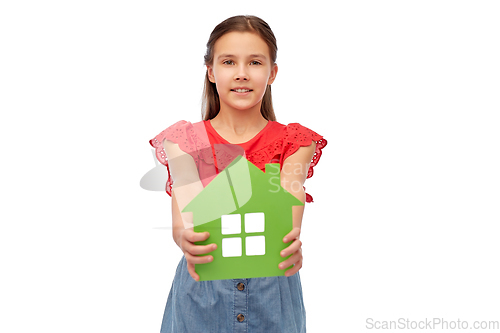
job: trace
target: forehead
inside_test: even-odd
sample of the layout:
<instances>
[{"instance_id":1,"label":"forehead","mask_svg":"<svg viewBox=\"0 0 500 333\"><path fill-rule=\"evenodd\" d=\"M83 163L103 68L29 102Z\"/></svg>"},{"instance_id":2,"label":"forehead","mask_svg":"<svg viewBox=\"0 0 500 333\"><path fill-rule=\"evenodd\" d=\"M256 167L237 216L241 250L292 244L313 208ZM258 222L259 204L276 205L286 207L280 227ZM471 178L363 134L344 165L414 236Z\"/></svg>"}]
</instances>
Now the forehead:
<instances>
[{"instance_id":1,"label":"forehead","mask_svg":"<svg viewBox=\"0 0 500 333\"><path fill-rule=\"evenodd\" d=\"M243 56L251 54L256 54L260 53L265 55L268 59L270 56L268 46L260 36L254 33L246 32L229 32L220 37L216 42L214 46L214 54L215 58L219 54L231 54L237 56Z\"/></svg>"}]
</instances>

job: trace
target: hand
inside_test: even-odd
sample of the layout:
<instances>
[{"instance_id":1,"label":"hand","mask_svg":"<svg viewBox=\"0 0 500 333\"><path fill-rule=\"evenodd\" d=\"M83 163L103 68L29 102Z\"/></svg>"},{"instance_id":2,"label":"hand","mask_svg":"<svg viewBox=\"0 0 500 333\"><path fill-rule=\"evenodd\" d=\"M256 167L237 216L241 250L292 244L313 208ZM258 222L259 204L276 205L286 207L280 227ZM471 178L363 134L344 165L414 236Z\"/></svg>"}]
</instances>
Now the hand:
<instances>
[{"instance_id":1,"label":"hand","mask_svg":"<svg viewBox=\"0 0 500 333\"><path fill-rule=\"evenodd\" d=\"M301 228L296 227L289 233L283 238L283 242L287 243L294 240L288 247L281 251L281 256L286 257L292 254L291 257L284 261L279 264L279 269L285 269L292 265L295 265L286 271L284 275L288 277L293 275L301 269L303 260L301 247L302 243L299 239Z\"/></svg>"},{"instance_id":2,"label":"hand","mask_svg":"<svg viewBox=\"0 0 500 333\"><path fill-rule=\"evenodd\" d=\"M199 275L195 271L195 264L202 264L207 263L213 261L213 256L196 256L199 254L205 254L214 251L217 247L216 243L205 245L195 245L194 242L203 241L207 239L210 235L209 232L194 232L193 228L189 228L183 230L180 235L179 247L183 252L187 262L187 267L188 271L191 276L195 281L199 281Z\"/></svg>"}]
</instances>

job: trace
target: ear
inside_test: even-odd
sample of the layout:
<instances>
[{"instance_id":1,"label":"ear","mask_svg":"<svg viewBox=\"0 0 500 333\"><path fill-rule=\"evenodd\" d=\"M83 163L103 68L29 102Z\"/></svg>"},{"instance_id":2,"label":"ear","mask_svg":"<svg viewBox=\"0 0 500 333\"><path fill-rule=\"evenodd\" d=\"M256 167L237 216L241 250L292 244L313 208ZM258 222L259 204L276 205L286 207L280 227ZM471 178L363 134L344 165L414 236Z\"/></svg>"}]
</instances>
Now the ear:
<instances>
[{"instance_id":1,"label":"ear","mask_svg":"<svg viewBox=\"0 0 500 333\"><path fill-rule=\"evenodd\" d=\"M207 65L206 64L208 77L210 82L215 83L215 80L213 72L213 68L211 66Z\"/></svg>"},{"instance_id":2,"label":"ear","mask_svg":"<svg viewBox=\"0 0 500 333\"><path fill-rule=\"evenodd\" d=\"M270 77L269 75L268 85L271 85L274 81L276 77L278 70L278 65L276 64L274 64L272 69L271 70Z\"/></svg>"}]
</instances>

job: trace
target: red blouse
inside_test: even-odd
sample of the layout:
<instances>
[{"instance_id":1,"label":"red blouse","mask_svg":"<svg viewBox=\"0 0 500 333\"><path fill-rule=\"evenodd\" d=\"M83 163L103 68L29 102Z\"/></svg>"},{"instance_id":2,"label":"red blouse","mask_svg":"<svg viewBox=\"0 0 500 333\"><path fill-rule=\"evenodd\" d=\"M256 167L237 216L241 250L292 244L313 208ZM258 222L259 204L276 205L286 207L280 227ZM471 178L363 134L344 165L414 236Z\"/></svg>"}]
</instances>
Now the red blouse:
<instances>
[{"instance_id":1,"label":"red blouse","mask_svg":"<svg viewBox=\"0 0 500 333\"><path fill-rule=\"evenodd\" d=\"M172 181L165 152L162 144L164 139L177 143L181 150L191 155L196 163L203 186L205 186L236 157L242 155L265 173L265 163L280 163L281 170L285 159L294 153L302 146L308 146L314 141L317 146L308 171L307 178L312 177L314 168L319 161L322 153L322 149L326 146L327 142L321 135L297 123L292 123L288 125L284 125L275 121L269 121L265 127L249 141L238 144L231 144L218 134L209 121L202 121L194 123L182 120L164 130L148 142L155 148L157 159L168 168L168 180L166 186L166 191L171 197L172 189ZM313 202L312 197L306 193L306 202Z\"/></svg>"}]
</instances>

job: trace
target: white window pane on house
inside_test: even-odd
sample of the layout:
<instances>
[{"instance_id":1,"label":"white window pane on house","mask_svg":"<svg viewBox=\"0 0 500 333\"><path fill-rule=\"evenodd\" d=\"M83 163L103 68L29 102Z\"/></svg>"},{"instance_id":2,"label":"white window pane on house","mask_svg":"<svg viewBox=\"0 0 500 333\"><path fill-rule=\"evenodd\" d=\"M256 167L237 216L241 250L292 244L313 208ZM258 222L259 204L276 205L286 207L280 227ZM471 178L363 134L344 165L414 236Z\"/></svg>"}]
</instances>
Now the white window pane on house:
<instances>
[{"instance_id":1,"label":"white window pane on house","mask_svg":"<svg viewBox=\"0 0 500 333\"><path fill-rule=\"evenodd\" d=\"M221 218L221 232L223 235L236 234L240 234L241 232L241 215L239 214L233 214L229 215L222 215Z\"/></svg>"},{"instance_id":2,"label":"white window pane on house","mask_svg":"<svg viewBox=\"0 0 500 333\"><path fill-rule=\"evenodd\" d=\"M244 222L245 226L245 232L248 233L264 232L265 228L265 217L264 213L260 212L256 212L258 213L249 213L245 214L245 218Z\"/></svg>"},{"instance_id":3,"label":"white window pane on house","mask_svg":"<svg viewBox=\"0 0 500 333\"><path fill-rule=\"evenodd\" d=\"M265 236L250 236L245 238L245 242L246 254L247 256L260 255L264 255L265 253Z\"/></svg>"},{"instance_id":4,"label":"white window pane on house","mask_svg":"<svg viewBox=\"0 0 500 333\"><path fill-rule=\"evenodd\" d=\"M235 257L242 256L242 241L240 237L233 237L231 238L223 238L222 241L222 256L225 257Z\"/></svg>"}]
</instances>

